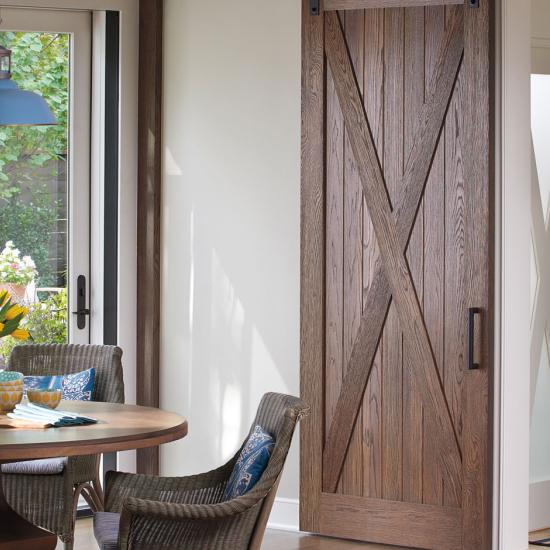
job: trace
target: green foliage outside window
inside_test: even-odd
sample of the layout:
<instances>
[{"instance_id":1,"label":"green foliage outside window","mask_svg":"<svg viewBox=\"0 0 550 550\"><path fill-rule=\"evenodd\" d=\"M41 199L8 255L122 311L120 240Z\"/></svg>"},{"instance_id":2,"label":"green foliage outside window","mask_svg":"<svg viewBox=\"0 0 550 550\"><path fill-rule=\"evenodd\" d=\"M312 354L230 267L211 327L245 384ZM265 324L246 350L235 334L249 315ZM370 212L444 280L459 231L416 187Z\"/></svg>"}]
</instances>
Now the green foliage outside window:
<instances>
[{"instance_id":1,"label":"green foliage outside window","mask_svg":"<svg viewBox=\"0 0 550 550\"><path fill-rule=\"evenodd\" d=\"M56 211L51 207L51 203L46 199L39 196L34 197L33 202L26 203L16 196L7 200L0 208L0 249L8 241L13 240L16 247L21 250L21 254L29 256L34 260L38 274L36 281L38 286L56 286L59 274L54 272L49 261L49 235L55 226L56 222Z\"/></svg>"},{"instance_id":2,"label":"green foliage outside window","mask_svg":"<svg viewBox=\"0 0 550 550\"><path fill-rule=\"evenodd\" d=\"M23 255L32 257L37 266L39 286L57 286L59 279L55 264L49 261L50 245L55 239L60 203L55 193L55 185L59 176L59 171L67 156L68 143L67 130L69 99L69 58L70 38L68 34L20 32L5 32L0 32L0 43L12 51L12 77L21 89L36 92L45 98L56 118L58 124L53 126L28 126L0 127L0 245L11 239Z\"/></svg>"},{"instance_id":3,"label":"green foliage outside window","mask_svg":"<svg viewBox=\"0 0 550 550\"><path fill-rule=\"evenodd\" d=\"M56 165L54 161L67 154L68 83L69 79L69 36L64 34L17 32L0 32L0 43L12 51L12 78L21 89L36 92L42 95L48 103L58 122L56 126L31 126L0 127L0 199L6 199L20 193L23 186L30 183L34 186L55 174ZM44 169L48 166L52 166L50 171Z\"/></svg>"}]
</instances>

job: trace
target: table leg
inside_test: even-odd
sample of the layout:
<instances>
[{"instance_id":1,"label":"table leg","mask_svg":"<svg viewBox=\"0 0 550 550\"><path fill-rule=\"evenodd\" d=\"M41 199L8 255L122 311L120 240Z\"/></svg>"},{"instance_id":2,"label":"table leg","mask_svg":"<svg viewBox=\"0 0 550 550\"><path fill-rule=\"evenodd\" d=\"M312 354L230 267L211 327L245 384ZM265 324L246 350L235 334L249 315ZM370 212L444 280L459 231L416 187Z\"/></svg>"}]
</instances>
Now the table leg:
<instances>
[{"instance_id":1,"label":"table leg","mask_svg":"<svg viewBox=\"0 0 550 550\"><path fill-rule=\"evenodd\" d=\"M35 526L16 513L9 505L5 498L2 483L2 477L0 474L0 550L54 550L57 543L57 539L56 535Z\"/></svg>"}]
</instances>

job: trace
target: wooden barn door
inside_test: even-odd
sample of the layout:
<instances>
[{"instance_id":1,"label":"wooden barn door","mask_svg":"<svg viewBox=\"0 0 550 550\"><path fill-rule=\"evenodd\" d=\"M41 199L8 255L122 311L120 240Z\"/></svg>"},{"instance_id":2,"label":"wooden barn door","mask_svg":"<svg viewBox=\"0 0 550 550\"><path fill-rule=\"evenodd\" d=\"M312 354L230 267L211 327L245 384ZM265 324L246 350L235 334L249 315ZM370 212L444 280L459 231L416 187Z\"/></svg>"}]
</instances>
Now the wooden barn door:
<instances>
[{"instance_id":1,"label":"wooden barn door","mask_svg":"<svg viewBox=\"0 0 550 550\"><path fill-rule=\"evenodd\" d=\"M304 531L416 548L485 550L490 548L491 501L490 422L491 335L490 171L490 0L324 0L303 2L302 283L302 396L313 408L302 429L301 526Z\"/></svg>"}]
</instances>

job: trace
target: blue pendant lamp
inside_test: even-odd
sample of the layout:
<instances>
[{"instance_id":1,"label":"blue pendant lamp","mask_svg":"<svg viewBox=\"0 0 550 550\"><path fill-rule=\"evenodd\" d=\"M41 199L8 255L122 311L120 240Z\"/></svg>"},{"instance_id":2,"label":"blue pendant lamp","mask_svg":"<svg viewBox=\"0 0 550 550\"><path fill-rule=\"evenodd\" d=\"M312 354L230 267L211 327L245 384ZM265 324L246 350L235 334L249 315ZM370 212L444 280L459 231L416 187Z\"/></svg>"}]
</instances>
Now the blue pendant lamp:
<instances>
[{"instance_id":1,"label":"blue pendant lamp","mask_svg":"<svg viewBox=\"0 0 550 550\"><path fill-rule=\"evenodd\" d=\"M23 126L46 125L54 125L58 123L43 97L36 93L21 90L11 78L11 51L0 45L0 126Z\"/></svg>"}]
</instances>

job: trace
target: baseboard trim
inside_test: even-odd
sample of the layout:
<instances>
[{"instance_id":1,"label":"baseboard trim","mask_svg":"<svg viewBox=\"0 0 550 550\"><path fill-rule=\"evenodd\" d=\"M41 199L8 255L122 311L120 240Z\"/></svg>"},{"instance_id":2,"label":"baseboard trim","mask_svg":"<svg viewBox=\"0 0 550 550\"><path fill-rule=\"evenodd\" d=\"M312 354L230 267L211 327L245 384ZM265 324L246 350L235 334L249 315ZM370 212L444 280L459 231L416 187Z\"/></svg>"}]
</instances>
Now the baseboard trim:
<instances>
[{"instance_id":1,"label":"baseboard trim","mask_svg":"<svg viewBox=\"0 0 550 550\"><path fill-rule=\"evenodd\" d=\"M529 491L529 531L535 531L545 529L550 527L550 480L543 480L545 481L535 482L530 484Z\"/></svg>"},{"instance_id":2,"label":"baseboard trim","mask_svg":"<svg viewBox=\"0 0 550 550\"><path fill-rule=\"evenodd\" d=\"M299 532L299 500L280 497L275 499L267 527L272 529L295 532Z\"/></svg>"}]
</instances>

